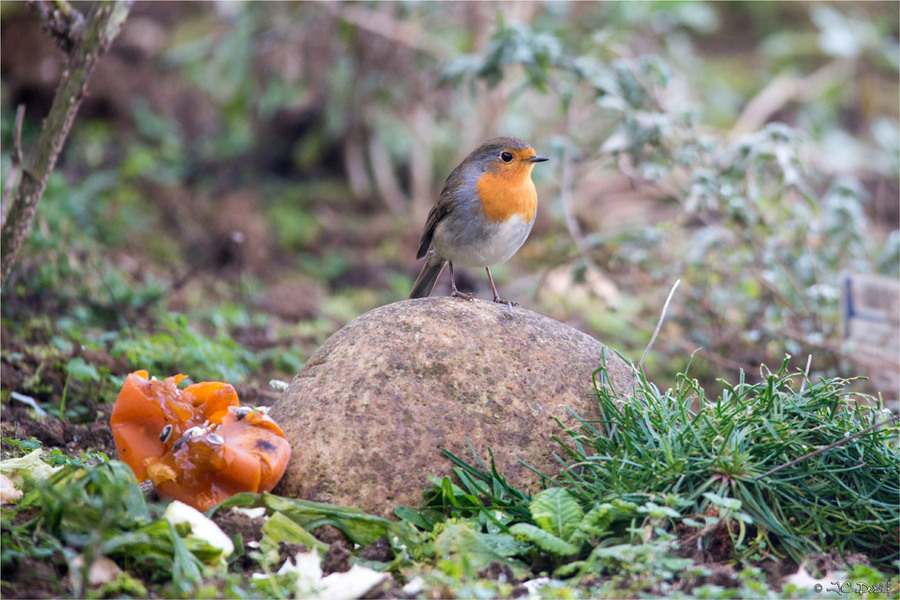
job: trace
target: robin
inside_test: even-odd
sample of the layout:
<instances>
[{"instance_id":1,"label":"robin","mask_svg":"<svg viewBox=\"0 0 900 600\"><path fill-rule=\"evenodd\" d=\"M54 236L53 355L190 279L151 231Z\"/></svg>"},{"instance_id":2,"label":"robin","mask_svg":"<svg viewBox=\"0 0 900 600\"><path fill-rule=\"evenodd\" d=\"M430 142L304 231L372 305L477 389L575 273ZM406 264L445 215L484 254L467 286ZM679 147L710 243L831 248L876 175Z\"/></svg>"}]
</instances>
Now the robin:
<instances>
[{"instance_id":1,"label":"robin","mask_svg":"<svg viewBox=\"0 0 900 600\"><path fill-rule=\"evenodd\" d=\"M482 143L453 170L444 185L439 199L430 212L419 244L417 259L427 258L409 296L416 299L429 296L445 264L449 265L451 296L472 300L475 295L459 292L455 283L453 265L485 267L496 303L516 304L500 298L488 267L507 261L522 245L529 235L535 219L537 203L536 189L531 179L531 172L535 163L547 161L547 157L537 155L528 143L513 137L498 137Z\"/></svg>"}]
</instances>

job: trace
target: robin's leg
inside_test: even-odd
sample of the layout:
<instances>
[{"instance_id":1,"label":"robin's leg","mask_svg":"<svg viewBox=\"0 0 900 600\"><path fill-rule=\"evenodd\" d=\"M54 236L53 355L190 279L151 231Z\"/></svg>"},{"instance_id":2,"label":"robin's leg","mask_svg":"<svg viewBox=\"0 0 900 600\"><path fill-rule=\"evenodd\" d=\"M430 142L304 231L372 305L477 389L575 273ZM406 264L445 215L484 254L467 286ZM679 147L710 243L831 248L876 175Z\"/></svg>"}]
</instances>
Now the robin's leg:
<instances>
[{"instance_id":1,"label":"robin's leg","mask_svg":"<svg viewBox=\"0 0 900 600\"><path fill-rule=\"evenodd\" d=\"M449 271L450 276L451 280L451 297L456 297L471 301L473 301L476 295L472 293L463 293L458 291L457 287L456 287L452 262L448 261Z\"/></svg>"},{"instance_id":2,"label":"robin's leg","mask_svg":"<svg viewBox=\"0 0 900 600\"><path fill-rule=\"evenodd\" d=\"M504 300L499 297L499 294L492 278L491 272L487 266L486 270L492 290L493 294L493 301L497 303L505 304L511 307L514 306L518 306L518 303L513 302L508 300Z\"/></svg>"}]
</instances>

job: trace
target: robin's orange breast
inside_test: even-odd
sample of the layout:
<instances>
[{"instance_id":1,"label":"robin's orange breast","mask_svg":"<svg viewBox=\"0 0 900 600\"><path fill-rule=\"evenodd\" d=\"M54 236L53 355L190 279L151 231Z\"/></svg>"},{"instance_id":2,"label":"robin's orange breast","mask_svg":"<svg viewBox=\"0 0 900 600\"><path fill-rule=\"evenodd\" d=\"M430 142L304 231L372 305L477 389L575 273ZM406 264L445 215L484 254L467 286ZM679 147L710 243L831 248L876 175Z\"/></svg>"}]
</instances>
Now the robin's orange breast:
<instances>
[{"instance_id":1,"label":"robin's orange breast","mask_svg":"<svg viewBox=\"0 0 900 600\"><path fill-rule=\"evenodd\" d=\"M530 223L534 218L537 205L537 195L535 186L530 177L531 165L523 165L514 172L505 171L495 172L486 172L482 174L477 183L477 190L484 216L489 222L505 222L517 215L525 223Z\"/></svg>"}]
</instances>

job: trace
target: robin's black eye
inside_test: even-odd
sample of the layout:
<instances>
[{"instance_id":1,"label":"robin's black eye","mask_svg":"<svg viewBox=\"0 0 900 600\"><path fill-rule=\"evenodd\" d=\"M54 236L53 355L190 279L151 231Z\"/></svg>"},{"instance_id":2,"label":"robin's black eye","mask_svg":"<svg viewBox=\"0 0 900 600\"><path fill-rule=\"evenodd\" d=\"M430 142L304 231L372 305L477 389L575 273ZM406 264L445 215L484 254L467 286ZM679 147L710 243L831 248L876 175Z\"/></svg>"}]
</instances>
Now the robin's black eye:
<instances>
[{"instance_id":1,"label":"robin's black eye","mask_svg":"<svg viewBox=\"0 0 900 600\"><path fill-rule=\"evenodd\" d=\"M509 152L505 151L500 154L501 161L502 160L507 163L513 160L513 155Z\"/></svg>"}]
</instances>

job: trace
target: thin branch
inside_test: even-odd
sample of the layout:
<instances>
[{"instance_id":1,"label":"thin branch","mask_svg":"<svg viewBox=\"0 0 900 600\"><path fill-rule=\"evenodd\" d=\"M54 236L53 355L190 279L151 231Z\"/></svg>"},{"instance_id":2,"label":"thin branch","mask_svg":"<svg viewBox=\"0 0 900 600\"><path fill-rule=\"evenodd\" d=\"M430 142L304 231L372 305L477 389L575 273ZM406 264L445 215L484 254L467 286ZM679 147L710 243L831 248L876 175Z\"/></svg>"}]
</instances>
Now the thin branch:
<instances>
[{"instance_id":1,"label":"thin branch","mask_svg":"<svg viewBox=\"0 0 900 600\"><path fill-rule=\"evenodd\" d=\"M729 137L733 139L740 136L757 130L769 120L771 116L791 102L809 102L819 97L829 88L840 84L846 79L852 67L852 61L840 59L826 64L813 73L804 77L798 77L792 74L782 75L774 79L749 101L729 133Z\"/></svg>"},{"instance_id":2,"label":"thin branch","mask_svg":"<svg viewBox=\"0 0 900 600\"><path fill-rule=\"evenodd\" d=\"M38 204L70 131L76 115L86 91L88 79L100 56L104 54L119 32L130 10L131 2L126 0L107 0L93 5L86 22L83 33L73 48L53 100L50 111L44 122L36 147L29 162L22 170L21 180L7 212L0 233L0 285L4 285L16 262L20 248L29 231ZM44 7L42 3L34 2L32 6Z\"/></svg>"},{"instance_id":3,"label":"thin branch","mask_svg":"<svg viewBox=\"0 0 900 600\"><path fill-rule=\"evenodd\" d=\"M26 108L24 104L20 104L17 108L16 119L14 124L13 139L14 146L13 149L13 159L20 165L23 161L23 155L21 141L22 130Z\"/></svg>"},{"instance_id":4,"label":"thin branch","mask_svg":"<svg viewBox=\"0 0 900 600\"><path fill-rule=\"evenodd\" d=\"M25 104L20 104L17 108L16 117L12 134L13 136L13 147L10 159L11 162L3 192L2 199L0 199L0 215L2 215L2 221L5 222L6 216L6 208L9 204L10 197L15 186L18 176L18 170L23 162L23 156L21 140L23 123L25 112Z\"/></svg>"},{"instance_id":5,"label":"thin branch","mask_svg":"<svg viewBox=\"0 0 900 600\"><path fill-rule=\"evenodd\" d=\"M29 0L29 4L38 16L43 26L52 36L60 48L69 55L81 41L85 28L85 20L82 14L71 6L66 0Z\"/></svg>"},{"instance_id":6,"label":"thin branch","mask_svg":"<svg viewBox=\"0 0 900 600\"><path fill-rule=\"evenodd\" d=\"M900 416L892 415L888 420L877 423L853 435L844 438L789 462L778 466L757 477L755 480L758 481L770 475L789 467L793 466L813 457L823 453L833 448L844 444L863 435L867 434L883 426L890 426L897 422Z\"/></svg>"},{"instance_id":7,"label":"thin branch","mask_svg":"<svg viewBox=\"0 0 900 600\"><path fill-rule=\"evenodd\" d=\"M665 302L653 334L638 364L638 371L642 368L644 361L656 339L661 329L670 302L676 290L680 283L680 279L678 279L672 287Z\"/></svg>"},{"instance_id":8,"label":"thin branch","mask_svg":"<svg viewBox=\"0 0 900 600\"><path fill-rule=\"evenodd\" d=\"M53 0L53 2L59 11L67 21L82 20L83 18L78 11L73 8L66 0Z\"/></svg>"}]
</instances>

